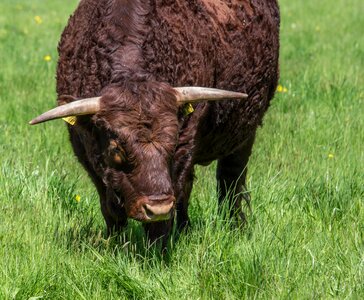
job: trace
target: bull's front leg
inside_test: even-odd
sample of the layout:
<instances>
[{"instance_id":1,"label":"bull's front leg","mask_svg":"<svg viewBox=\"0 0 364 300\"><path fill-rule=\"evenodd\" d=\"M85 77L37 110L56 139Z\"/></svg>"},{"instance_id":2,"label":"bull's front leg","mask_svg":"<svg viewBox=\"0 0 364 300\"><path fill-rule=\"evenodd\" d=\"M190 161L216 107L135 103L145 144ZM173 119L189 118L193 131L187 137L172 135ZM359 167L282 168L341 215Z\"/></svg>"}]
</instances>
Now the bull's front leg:
<instances>
[{"instance_id":1,"label":"bull's front leg","mask_svg":"<svg viewBox=\"0 0 364 300\"><path fill-rule=\"evenodd\" d=\"M169 220L158 222L148 223L144 223L143 226L149 243L161 242L163 248L166 248L167 246L168 239L170 235L171 230L173 226L173 215Z\"/></svg>"},{"instance_id":2,"label":"bull's front leg","mask_svg":"<svg viewBox=\"0 0 364 300\"><path fill-rule=\"evenodd\" d=\"M121 204L120 200L113 190L108 189L105 198L99 191L101 208L107 227L108 234L111 235L115 233L119 233L126 227L127 223L127 215L125 210Z\"/></svg>"},{"instance_id":3,"label":"bull's front leg","mask_svg":"<svg viewBox=\"0 0 364 300\"><path fill-rule=\"evenodd\" d=\"M127 215L125 210L121 203L120 199L118 197L112 189L107 189L102 181L94 172L92 168L87 167L87 163L85 168L86 168L89 174L97 189L99 195L100 201L101 211L103 215L107 228L107 232L108 236L119 233L126 227L127 223Z\"/></svg>"},{"instance_id":4,"label":"bull's front leg","mask_svg":"<svg viewBox=\"0 0 364 300\"><path fill-rule=\"evenodd\" d=\"M243 224L247 221L243 210L242 203L244 200L250 210L250 196L246 188L247 164L251 153L255 135L246 141L242 147L233 153L225 157L218 160L216 175L220 211L224 203L226 200L230 214L230 217L235 217Z\"/></svg>"},{"instance_id":5,"label":"bull's front leg","mask_svg":"<svg viewBox=\"0 0 364 300\"><path fill-rule=\"evenodd\" d=\"M180 232L186 229L190 226L190 222L189 218L188 213L189 200L193 185L194 175L194 169L192 159L191 151L188 151L187 145L184 147L177 148L175 155L174 172L174 191L176 199L176 208L177 230Z\"/></svg>"},{"instance_id":6,"label":"bull's front leg","mask_svg":"<svg viewBox=\"0 0 364 300\"><path fill-rule=\"evenodd\" d=\"M87 157L84 145L80 139L79 133L71 127L69 127L70 138L73 149L79 161L83 166L85 168L96 187L99 195L100 201L101 210L107 226L107 231L108 235L115 233L121 232L127 224L127 218L125 210L118 202L119 202L115 194L111 190L107 190L105 185L99 176L95 172L87 158ZM85 140L91 140L90 138Z\"/></svg>"},{"instance_id":7,"label":"bull's front leg","mask_svg":"<svg viewBox=\"0 0 364 300\"><path fill-rule=\"evenodd\" d=\"M189 200L193 185L194 173L193 166L191 169L180 175L180 176L176 183L175 187L176 201L177 223L177 230L180 232L186 229L190 226L190 222L189 218L188 213Z\"/></svg>"}]
</instances>

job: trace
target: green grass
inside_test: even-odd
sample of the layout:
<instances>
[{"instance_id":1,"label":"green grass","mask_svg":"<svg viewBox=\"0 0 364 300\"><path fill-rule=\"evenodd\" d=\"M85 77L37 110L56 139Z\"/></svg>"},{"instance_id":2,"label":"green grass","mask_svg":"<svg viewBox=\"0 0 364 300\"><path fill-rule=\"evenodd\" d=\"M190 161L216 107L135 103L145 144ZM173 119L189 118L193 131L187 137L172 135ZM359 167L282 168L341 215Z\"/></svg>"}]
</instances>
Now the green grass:
<instances>
[{"instance_id":1,"label":"green grass","mask_svg":"<svg viewBox=\"0 0 364 300\"><path fill-rule=\"evenodd\" d=\"M55 104L55 70L57 57L56 48L60 33L78 1L2 0L0 4L0 219L0 299L118 299L123 298L150 299L216 299L271 298L302 299L315 298L364 299L364 289L364 64L364 4L363 0L280 1L282 14L281 43L281 83L289 91L277 94L259 132L250 163L248 185L252 195L253 214L245 231L233 230L217 213L214 174L214 166L197 169L197 178L191 201L190 213L193 225L191 232L173 243L168 254L162 259L156 249L145 247L141 226L132 221L124 237L106 239L104 232L105 227L94 188L72 154L64 124L61 120L30 128L27 121ZM39 14L43 23L37 24L33 18ZM43 59L46 54L53 58L48 63ZM82 196L79 203L74 200L75 195Z\"/></svg>"}]
</instances>

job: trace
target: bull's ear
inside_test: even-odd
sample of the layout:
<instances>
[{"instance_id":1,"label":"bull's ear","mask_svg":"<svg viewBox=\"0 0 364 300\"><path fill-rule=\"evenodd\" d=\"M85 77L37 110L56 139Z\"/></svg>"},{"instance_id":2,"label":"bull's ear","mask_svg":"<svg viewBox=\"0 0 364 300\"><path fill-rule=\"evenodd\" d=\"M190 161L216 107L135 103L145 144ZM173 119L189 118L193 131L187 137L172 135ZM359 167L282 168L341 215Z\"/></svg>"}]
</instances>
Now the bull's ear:
<instances>
[{"instance_id":1,"label":"bull's ear","mask_svg":"<svg viewBox=\"0 0 364 300\"><path fill-rule=\"evenodd\" d=\"M100 109L100 101L101 97L97 97L93 98L89 98L75 101L59 106L44 113L29 122L30 125L34 125L40 123L52 120L57 119L73 116L85 115L89 115L97 113Z\"/></svg>"},{"instance_id":2,"label":"bull's ear","mask_svg":"<svg viewBox=\"0 0 364 300\"><path fill-rule=\"evenodd\" d=\"M247 94L238 92L223 90L213 88L197 87L176 87L175 89L177 96L177 104L182 105L188 103L192 103L206 101L213 101L233 99L245 99L249 96Z\"/></svg>"}]
</instances>

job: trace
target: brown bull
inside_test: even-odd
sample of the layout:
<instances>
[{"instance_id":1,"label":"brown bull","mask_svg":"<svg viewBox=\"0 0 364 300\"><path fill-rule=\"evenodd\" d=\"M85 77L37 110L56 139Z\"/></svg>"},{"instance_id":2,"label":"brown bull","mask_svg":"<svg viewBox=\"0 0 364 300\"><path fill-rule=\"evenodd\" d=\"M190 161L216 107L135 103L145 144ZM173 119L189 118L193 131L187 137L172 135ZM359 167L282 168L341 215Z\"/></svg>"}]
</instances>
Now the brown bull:
<instances>
[{"instance_id":1,"label":"brown bull","mask_svg":"<svg viewBox=\"0 0 364 300\"><path fill-rule=\"evenodd\" d=\"M176 212L177 225L180 230L188 225L188 203L193 182L194 164L206 165L218 159L217 174L220 204L227 196L230 203L231 215L244 219L241 203L244 196L246 169L256 132L275 92L278 77L279 29L279 8L276 0L148 0L82 0L63 33L59 45L59 58L57 76L58 107L34 119L31 124L75 115L75 124L68 126L74 152L92 179L99 193L102 212L110 232L120 230L126 225L128 217L144 222L149 237L152 241L162 236L168 237Z\"/></svg>"}]
</instances>

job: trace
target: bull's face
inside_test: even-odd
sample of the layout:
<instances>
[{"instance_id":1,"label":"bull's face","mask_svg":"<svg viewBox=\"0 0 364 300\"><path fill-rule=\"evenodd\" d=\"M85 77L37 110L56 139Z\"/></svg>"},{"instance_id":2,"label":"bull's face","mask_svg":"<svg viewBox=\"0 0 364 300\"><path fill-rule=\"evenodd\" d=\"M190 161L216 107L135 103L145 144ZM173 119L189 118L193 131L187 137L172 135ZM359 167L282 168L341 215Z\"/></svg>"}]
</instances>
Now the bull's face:
<instances>
[{"instance_id":1,"label":"bull's face","mask_svg":"<svg viewBox=\"0 0 364 300\"><path fill-rule=\"evenodd\" d=\"M114 196L114 202L116 199L118 205L123 205L128 217L144 222L150 222L166 220L172 216L175 203L173 190L171 170L174 152L177 144L178 136L177 105L173 94L154 95L153 100L149 105L145 105L146 99L141 103L140 98L129 96L124 93L122 99L111 100L106 95L100 100L105 102L102 110L93 117L94 123L93 138L98 145L101 168L101 176L108 190L108 195Z\"/></svg>"},{"instance_id":2,"label":"bull's face","mask_svg":"<svg viewBox=\"0 0 364 300\"><path fill-rule=\"evenodd\" d=\"M92 135L83 141L86 147L95 151L86 151L96 173L103 181L107 189L107 195L117 201L117 205L123 206L128 216L140 221L149 222L167 220L173 215L173 209L175 205L175 197L173 192L171 168L174 153L178 140L178 131L177 110L178 106L191 102L227 99L239 99L246 98L247 94L214 89L193 87L173 88L165 84L155 83L148 84L143 87L139 86L134 91L127 89L122 90L113 88L106 89L102 97L79 100L62 105L43 114L31 121L31 125L51 120L70 116L93 115L91 119L87 118L85 126ZM81 128L83 124L75 124Z\"/></svg>"}]
</instances>

